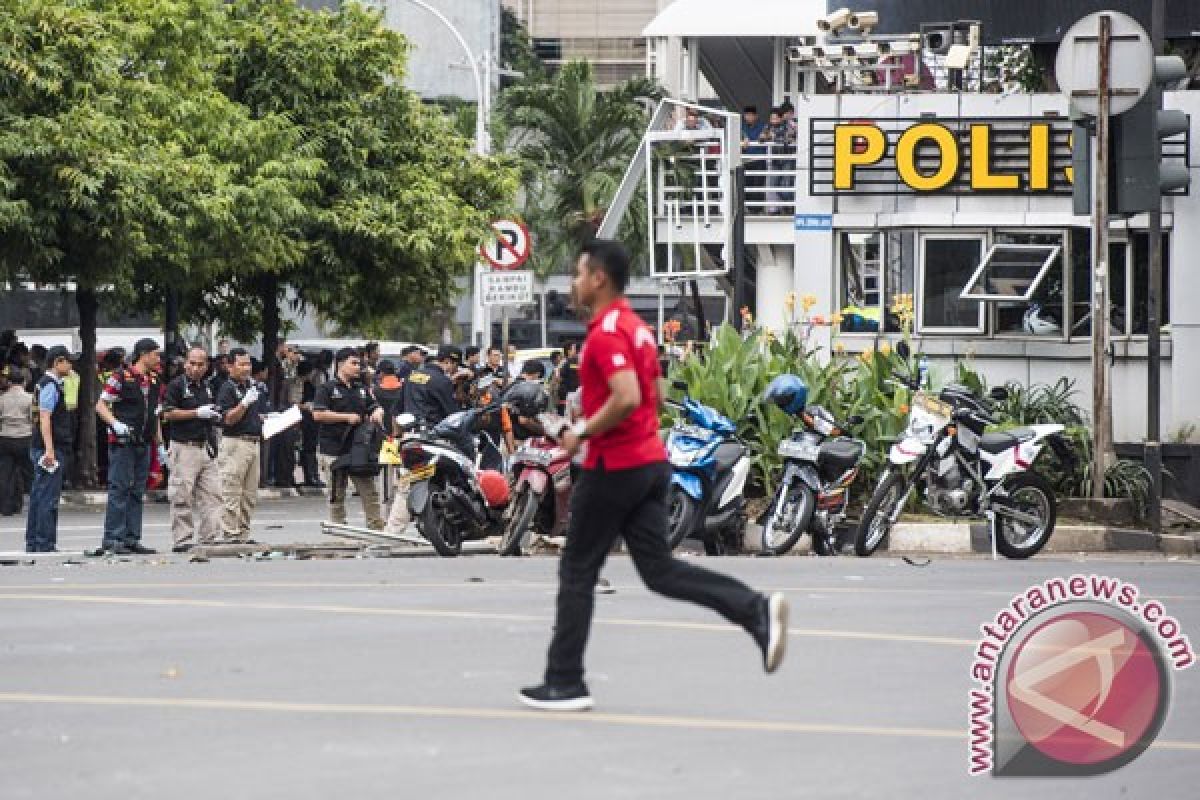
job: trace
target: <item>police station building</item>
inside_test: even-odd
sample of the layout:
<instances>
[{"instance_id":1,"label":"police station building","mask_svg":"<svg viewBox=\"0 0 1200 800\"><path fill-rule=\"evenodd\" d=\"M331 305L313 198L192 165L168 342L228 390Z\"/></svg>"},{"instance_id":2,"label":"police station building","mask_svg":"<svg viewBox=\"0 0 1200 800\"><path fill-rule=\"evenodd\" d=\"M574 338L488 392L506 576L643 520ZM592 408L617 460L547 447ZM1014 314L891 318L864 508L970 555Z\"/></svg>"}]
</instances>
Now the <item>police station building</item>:
<instances>
[{"instance_id":1,"label":"police station building","mask_svg":"<svg viewBox=\"0 0 1200 800\"><path fill-rule=\"evenodd\" d=\"M841 320L817 332L828 351L860 352L900 338L905 317L892 309L901 295L913 297L912 337L943 378L965 356L992 383L1052 384L1064 376L1074 381L1080 405L1091 405L1091 218L1073 209L1072 124L1063 94L1021 92L988 77L984 47L958 52L963 71L946 69L956 54L920 52L919 32L879 45L836 46L816 22L828 14L823 2L676 0L647 27L652 71L679 102L660 109L644 144L649 210L660 275L702 273L736 234L744 241L753 283L742 296L762 324L778 329L788 323L787 293L817 297L813 313ZM1162 427L1164 441L1200 422L1200 278L1193 262L1200 251L1200 177L1195 166L1200 91L1166 91L1163 105L1190 113L1192 128L1164 142L1164 159L1191 170L1191 188L1165 198L1163 219L1162 352ZM1115 441L1140 442L1146 430L1148 218L1145 214L1112 219L1108 279ZM740 227L727 173L732 149L746 174ZM759 122L779 135L748 141L739 115L750 105L757 106ZM700 107L700 121L686 114L690 106ZM979 36L964 25L963 42Z\"/></svg>"}]
</instances>

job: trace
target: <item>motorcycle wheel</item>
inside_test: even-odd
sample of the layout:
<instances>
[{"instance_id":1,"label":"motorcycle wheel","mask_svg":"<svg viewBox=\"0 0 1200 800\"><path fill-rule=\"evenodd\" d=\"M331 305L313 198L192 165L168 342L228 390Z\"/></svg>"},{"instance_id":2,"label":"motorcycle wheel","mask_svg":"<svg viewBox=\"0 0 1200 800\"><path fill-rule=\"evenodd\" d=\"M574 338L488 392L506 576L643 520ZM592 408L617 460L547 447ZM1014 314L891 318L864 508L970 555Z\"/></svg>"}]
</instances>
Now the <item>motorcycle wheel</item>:
<instances>
[{"instance_id":1,"label":"motorcycle wheel","mask_svg":"<svg viewBox=\"0 0 1200 800\"><path fill-rule=\"evenodd\" d=\"M811 490L803 484L796 484L789 487L780 486L772 503L771 512L762 528L761 541L762 552L781 557L794 547L809 526L815 506L815 498Z\"/></svg>"},{"instance_id":2,"label":"motorcycle wheel","mask_svg":"<svg viewBox=\"0 0 1200 800\"><path fill-rule=\"evenodd\" d=\"M523 555L526 535L535 517L539 503L539 496L526 486L520 490L514 504L513 509L501 541L499 549L499 556L518 556Z\"/></svg>"},{"instance_id":3,"label":"motorcycle wheel","mask_svg":"<svg viewBox=\"0 0 1200 800\"><path fill-rule=\"evenodd\" d=\"M1022 513L1038 515L1041 524L1030 530L1024 524L1005 516L1001 510L996 512L996 547L999 552L1010 559L1022 559L1031 557L1041 550L1049 540L1056 523L1056 501L1054 491L1041 475L1026 472L1018 475L1005 483L1009 497Z\"/></svg>"},{"instance_id":4,"label":"motorcycle wheel","mask_svg":"<svg viewBox=\"0 0 1200 800\"><path fill-rule=\"evenodd\" d=\"M666 534L667 545L670 550L675 550L695 527L696 517L699 512L699 504L679 486L672 485L668 500L669 505L668 526Z\"/></svg>"},{"instance_id":5,"label":"motorcycle wheel","mask_svg":"<svg viewBox=\"0 0 1200 800\"><path fill-rule=\"evenodd\" d=\"M854 548L857 555L866 557L872 555L882 543L891 527L891 518L898 504L903 503L905 482L902 475L896 472L889 472L881 480L864 511L855 536Z\"/></svg>"},{"instance_id":6,"label":"motorcycle wheel","mask_svg":"<svg viewBox=\"0 0 1200 800\"><path fill-rule=\"evenodd\" d=\"M461 534L454 530L446 517L445 510L437 508L436 500L439 495L435 494L430 497L422 514L418 521L420 531L431 544L439 555L445 557L454 557L460 555L462 546Z\"/></svg>"}]
</instances>

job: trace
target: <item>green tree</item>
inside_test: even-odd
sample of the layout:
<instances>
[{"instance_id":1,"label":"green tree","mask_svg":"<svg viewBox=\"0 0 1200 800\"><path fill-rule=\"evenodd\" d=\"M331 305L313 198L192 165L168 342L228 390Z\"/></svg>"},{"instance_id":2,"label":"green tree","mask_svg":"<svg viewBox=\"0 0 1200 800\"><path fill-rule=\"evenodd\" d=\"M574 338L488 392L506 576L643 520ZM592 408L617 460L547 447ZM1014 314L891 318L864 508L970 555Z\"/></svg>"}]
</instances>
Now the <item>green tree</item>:
<instances>
[{"instance_id":1,"label":"green tree","mask_svg":"<svg viewBox=\"0 0 1200 800\"><path fill-rule=\"evenodd\" d=\"M580 245L593 235L604 216L649 121L649 104L662 94L650 80L637 77L607 90L598 89L590 63L572 60L551 76L525 81L504 91L498 105L498 140L507 141L522 159L523 213L532 230L535 242L531 264L541 276L569 267ZM621 236L635 253L645 253L645 213L637 210L640 194L621 227Z\"/></svg>"},{"instance_id":2,"label":"green tree","mask_svg":"<svg viewBox=\"0 0 1200 800\"><path fill-rule=\"evenodd\" d=\"M508 206L516 187L515 171L500 159L479 157L440 111L426 106L402 84L407 48L404 38L381 27L379 14L348 3L337 13L306 11L290 0L236 0L230 6L236 29L220 68L219 81L229 97L247 108L252 117L284 116L300 128L302 141L312 145L323 164L296 231L301 258L259 271L230 270L220 282L233 303L244 306L251 297L261 316L265 353L274 353L279 324L278 303L289 286L300 303L316 308L325 317L340 324L368 326L402 309L444 304L474 263L476 249L490 219Z\"/></svg>"}]
</instances>

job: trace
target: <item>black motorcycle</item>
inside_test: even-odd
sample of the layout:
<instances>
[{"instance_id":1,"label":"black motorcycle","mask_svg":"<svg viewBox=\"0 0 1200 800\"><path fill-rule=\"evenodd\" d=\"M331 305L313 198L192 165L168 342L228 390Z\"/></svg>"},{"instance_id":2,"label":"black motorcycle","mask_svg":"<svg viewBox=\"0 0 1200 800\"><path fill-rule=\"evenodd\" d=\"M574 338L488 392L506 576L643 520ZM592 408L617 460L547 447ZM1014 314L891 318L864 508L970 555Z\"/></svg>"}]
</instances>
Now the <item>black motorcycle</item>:
<instances>
[{"instance_id":1,"label":"black motorcycle","mask_svg":"<svg viewBox=\"0 0 1200 800\"><path fill-rule=\"evenodd\" d=\"M849 500L850 487L858 474L859 465L866 451L864 442L843 433L863 423L862 417L853 416L844 423L837 423L831 412L814 404L797 414L802 424L789 437L780 442L778 453L783 459L783 473L762 526L761 550L764 554L783 555L792 549L804 533L811 533L813 551L819 555L834 555L837 551L837 526L844 521Z\"/></svg>"}]
</instances>

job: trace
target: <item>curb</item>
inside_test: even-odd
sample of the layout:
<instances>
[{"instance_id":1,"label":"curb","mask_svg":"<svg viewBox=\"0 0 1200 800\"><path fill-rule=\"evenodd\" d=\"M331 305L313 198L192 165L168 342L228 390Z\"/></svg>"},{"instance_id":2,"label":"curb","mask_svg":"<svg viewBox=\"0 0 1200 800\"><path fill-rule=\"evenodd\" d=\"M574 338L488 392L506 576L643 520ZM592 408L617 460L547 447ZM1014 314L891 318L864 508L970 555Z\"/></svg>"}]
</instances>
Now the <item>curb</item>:
<instances>
[{"instance_id":1,"label":"curb","mask_svg":"<svg viewBox=\"0 0 1200 800\"><path fill-rule=\"evenodd\" d=\"M61 504L80 507L104 507L107 502L107 491L80 491L72 490L63 492L61 496ZM327 494L326 490L317 488L263 488L258 490L258 500L273 500L298 497L322 497ZM168 493L164 490L148 490L145 494L145 503L168 502Z\"/></svg>"}]
</instances>

